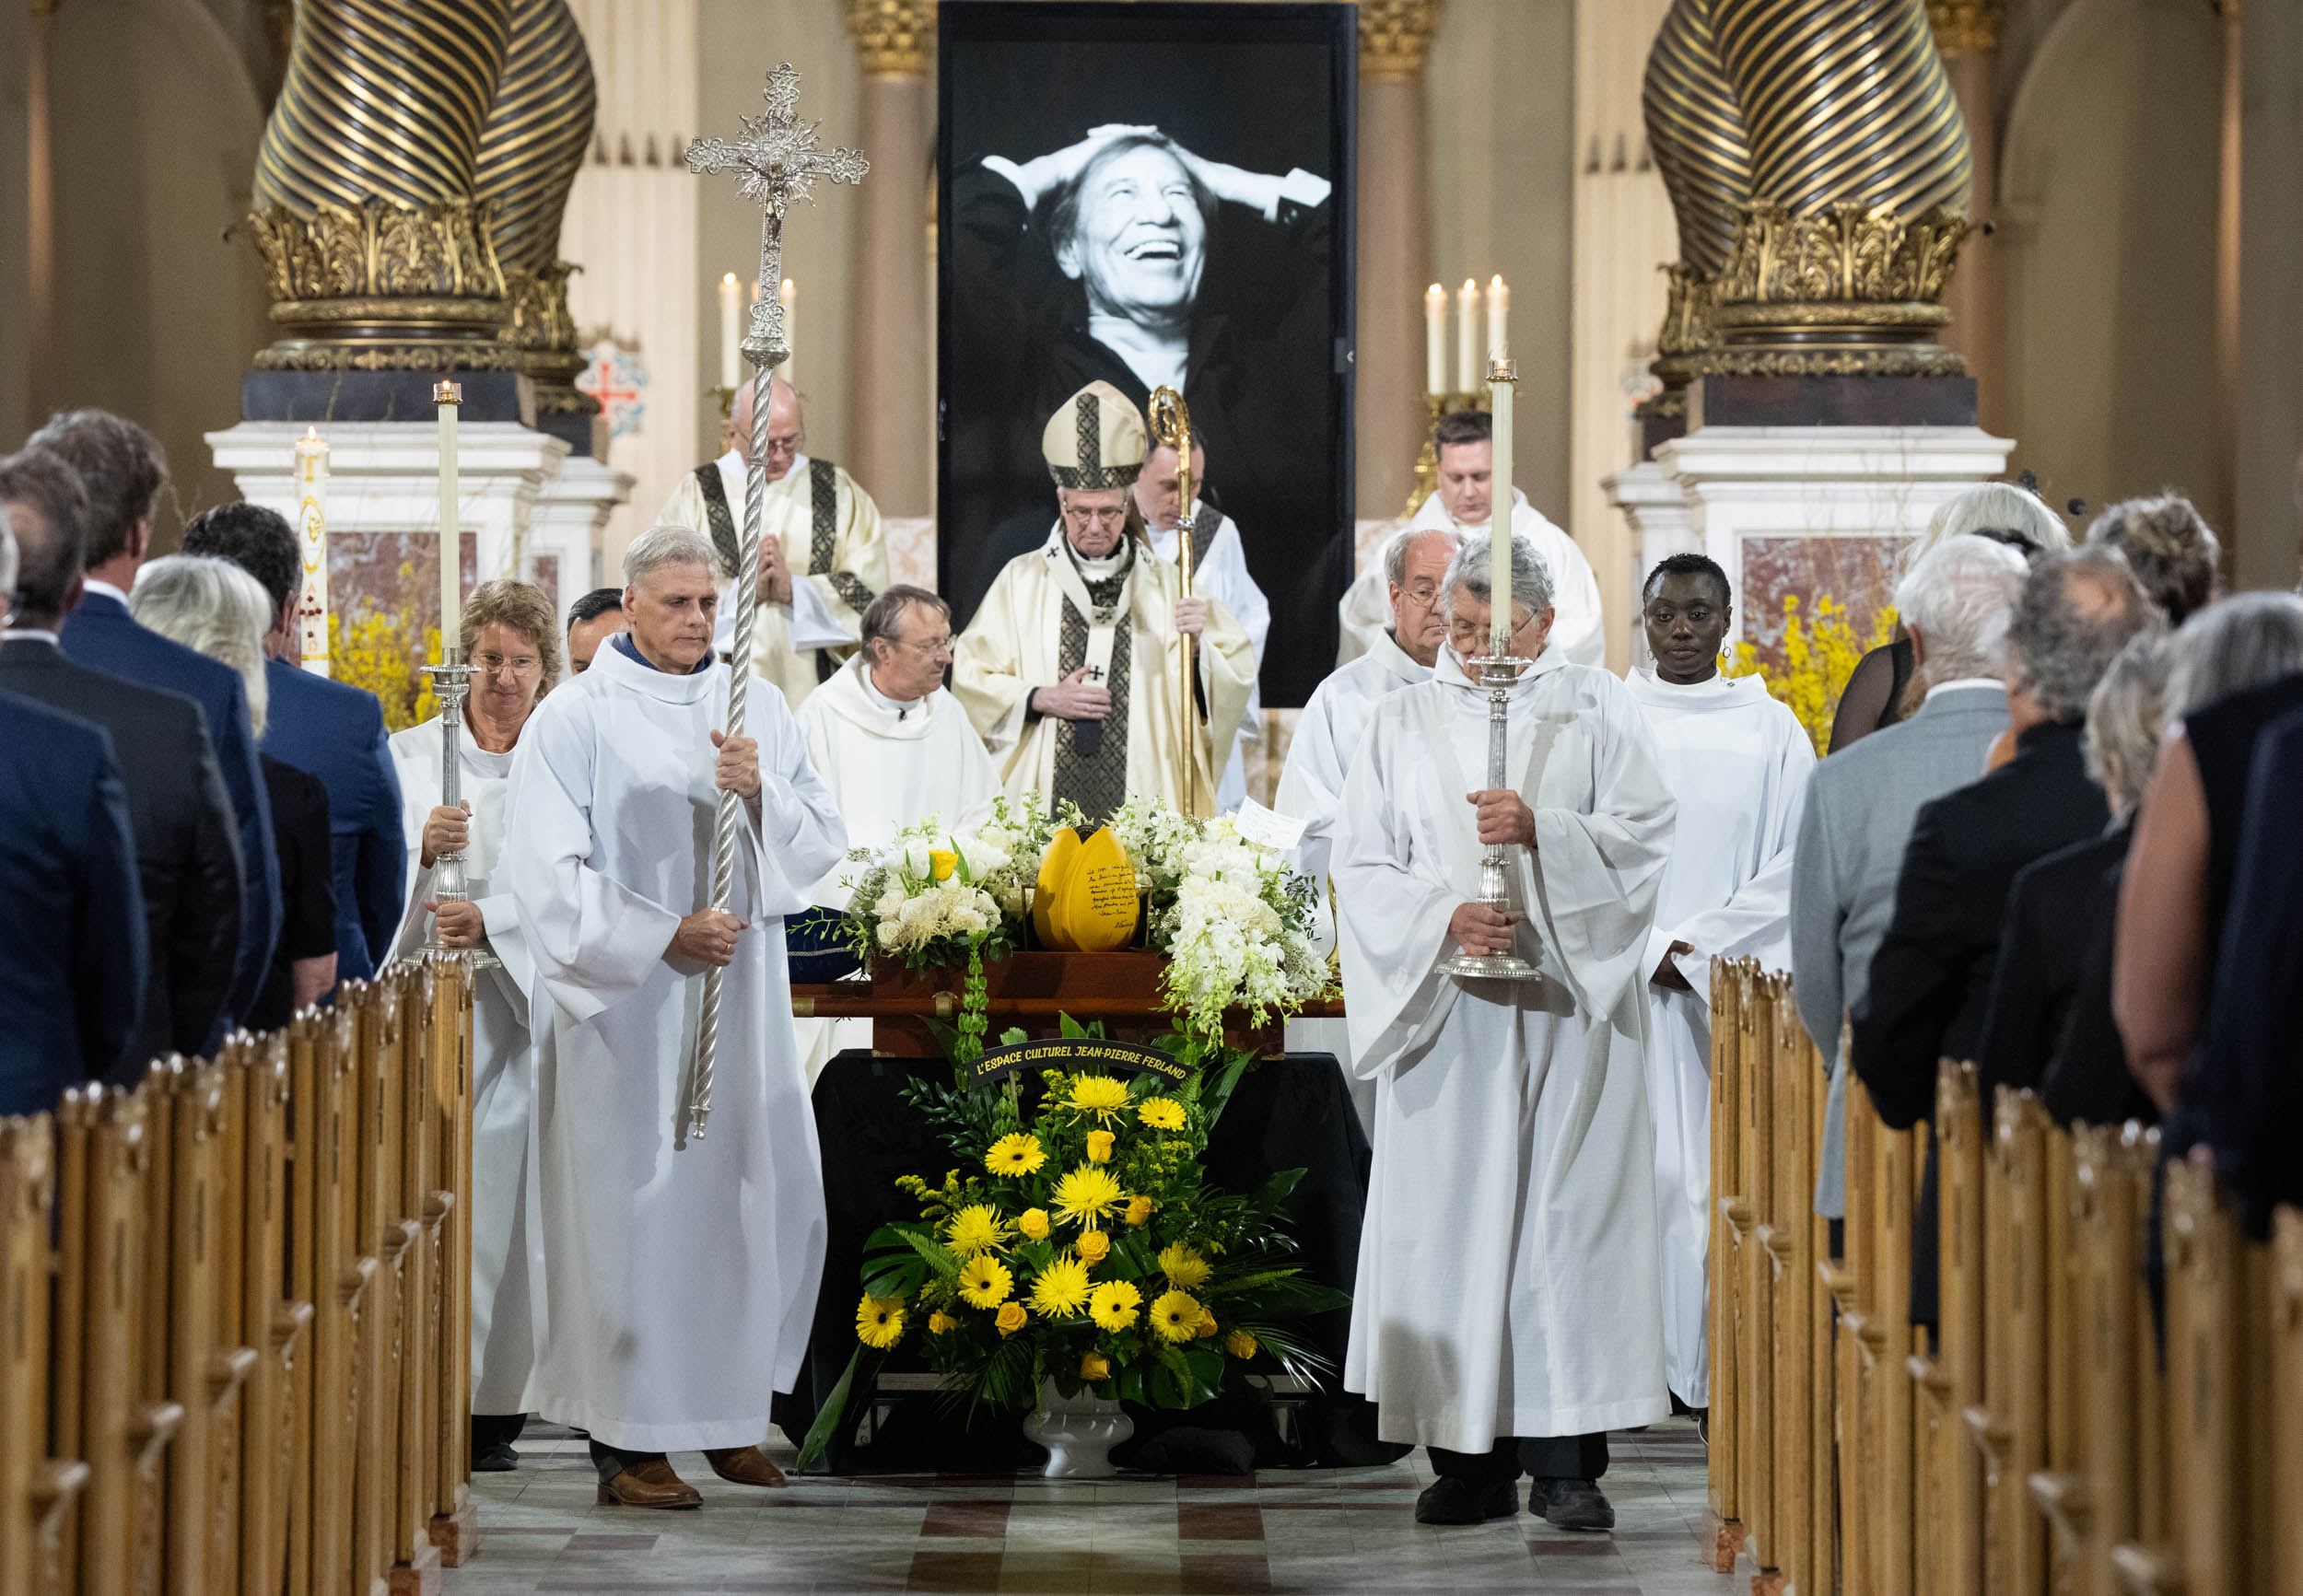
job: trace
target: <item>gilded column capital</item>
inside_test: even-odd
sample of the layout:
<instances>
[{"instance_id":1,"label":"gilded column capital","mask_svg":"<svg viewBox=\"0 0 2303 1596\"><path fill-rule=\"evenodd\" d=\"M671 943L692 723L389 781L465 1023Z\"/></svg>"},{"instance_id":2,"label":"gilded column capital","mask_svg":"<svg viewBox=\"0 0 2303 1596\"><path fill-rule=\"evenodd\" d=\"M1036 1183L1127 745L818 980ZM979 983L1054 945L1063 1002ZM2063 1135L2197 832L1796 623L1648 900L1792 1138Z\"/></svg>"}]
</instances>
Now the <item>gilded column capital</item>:
<instances>
[{"instance_id":1,"label":"gilded column capital","mask_svg":"<svg viewBox=\"0 0 2303 1596\"><path fill-rule=\"evenodd\" d=\"M1420 76L1438 24L1442 0L1362 0L1357 10L1361 71L1363 77L1379 80L1409 80Z\"/></svg>"},{"instance_id":2,"label":"gilded column capital","mask_svg":"<svg viewBox=\"0 0 2303 1596\"><path fill-rule=\"evenodd\" d=\"M925 76L936 40L937 0L846 0L846 26L856 47L863 73L868 76Z\"/></svg>"},{"instance_id":3,"label":"gilded column capital","mask_svg":"<svg viewBox=\"0 0 2303 1596\"><path fill-rule=\"evenodd\" d=\"M1926 0L1926 10L1938 53L1946 59L1962 55L1996 52L2005 15L2005 0Z\"/></svg>"}]
</instances>

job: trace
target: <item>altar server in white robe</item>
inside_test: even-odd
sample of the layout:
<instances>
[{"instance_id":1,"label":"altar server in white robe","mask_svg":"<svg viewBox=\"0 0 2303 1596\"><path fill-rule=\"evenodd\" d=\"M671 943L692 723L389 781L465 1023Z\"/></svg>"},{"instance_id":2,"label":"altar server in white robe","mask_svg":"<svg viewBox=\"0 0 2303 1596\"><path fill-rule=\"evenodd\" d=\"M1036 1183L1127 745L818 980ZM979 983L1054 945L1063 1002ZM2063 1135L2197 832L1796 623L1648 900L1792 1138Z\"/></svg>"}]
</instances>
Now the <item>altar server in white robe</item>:
<instances>
[{"instance_id":1,"label":"altar server in white robe","mask_svg":"<svg viewBox=\"0 0 2303 1596\"><path fill-rule=\"evenodd\" d=\"M639 1507L693 1507L699 1499L662 1454L699 1448L720 1477L755 1486L784 1483L760 1450L774 1392L789 1389L803 1354L827 1237L818 1146L790 1013L782 923L846 849L845 831L783 700L756 679L748 695L745 736L726 735L730 672L711 649L716 595L713 545L690 529L655 527L625 553L626 631L602 647L588 672L553 692L533 716L513 759L506 872L536 971L531 1026L537 1065L532 1146L536 1354L528 1406L590 1433L603 1501ZM723 967L713 1105L706 1136L674 1147L682 1086L693 1058L706 966ZM740 795L739 851L729 912L707 907L719 792Z\"/></svg>"},{"instance_id":2,"label":"altar server in white robe","mask_svg":"<svg viewBox=\"0 0 2303 1596\"><path fill-rule=\"evenodd\" d=\"M775 683L794 709L837 668L856 642L861 612L890 581L882 518L871 497L841 466L806 453L802 412L795 391L778 378L772 384L765 464L760 590L752 652L754 670ZM753 431L753 389L748 380L736 390L728 451L683 478L654 522L707 532L716 550L719 600L713 645L724 656L733 644L732 586L745 510L746 478Z\"/></svg>"},{"instance_id":3,"label":"altar server in white robe","mask_svg":"<svg viewBox=\"0 0 2303 1596\"><path fill-rule=\"evenodd\" d=\"M1183 597L1176 568L1150 556L1130 490L1147 453L1146 427L1132 403L1109 383L1096 381L1081 390L1047 420L1042 448L1058 491L1058 518L1045 545L1003 566L956 647L952 687L999 764L1010 797L1038 793L1054 811L1073 801L1091 822L1104 822L1131 794L1159 796L1182 808L1185 770L1193 770L1197 813L1214 814L1218 750L1230 750L1254 682L1256 658L1246 632L1220 601L1203 594ZM1198 637L1190 715L1184 716L1183 638Z\"/></svg>"},{"instance_id":4,"label":"altar server in white robe","mask_svg":"<svg viewBox=\"0 0 2303 1596\"><path fill-rule=\"evenodd\" d=\"M1513 554L1514 655L1535 662L1511 692L1506 787L1487 790L1489 701L1460 662L1487 649L1489 540L1467 540L1444 580L1450 641L1431 680L1384 698L1347 777L1334 860L1354 1067L1378 1079L1378 1121L1343 1383L1375 1402L1382 1439L1427 1445L1439 1480L1418 1499L1420 1522L1469 1524L1516 1511L1515 1477L1532 1473L1531 1509L1566 1529L1611 1529L1614 1512L1596 1483L1607 1466L1606 1431L1667 1416L1652 1141L1643 1064L1645 953L1676 811L1639 708L1618 680L1546 647L1553 620L1549 572L1528 539ZM1509 950L1538 967L1525 982L1457 977L1444 967L1458 949L1476 956ZM1506 845L1508 914L1474 903L1482 844Z\"/></svg>"},{"instance_id":5,"label":"altar server in white robe","mask_svg":"<svg viewBox=\"0 0 2303 1596\"><path fill-rule=\"evenodd\" d=\"M1247 633L1257 671L1260 670L1269 626L1269 601L1249 572L1239 526L1196 492L1193 506L1193 590L1216 600ZM1163 444L1152 449L1132 490L1152 553L1165 564L1179 566L1179 525L1181 518L1181 477L1176 451ZM1219 779L1215 801L1219 812L1235 813L1245 798L1245 751L1249 744L1261 742L1263 734L1259 683L1252 678L1245 707ZM1192 481L1205 488L1206 450L1195 442Z\"/></svg>"},{"instance_id":6,"label":"altar server in white robe","mask_svg":"<svg viewBox=\"0 0 2303 1596\"><path fill-rule=\"evenodd\" d=\"M918 587L895 585L878 596L862 614L860 651L800 708L797 718L813 767L832 795L853 848L884 849L900 830L934 816L953 833L965 833L988 819L1000 790L998 774L966 715L941 682L953 645L949 607L940 597ZM871 1020L808 1019L794 1021L811 1084L831 1056L849 1047L871 1047ZM844 858L815 882L810 896L823 916L844 914L853 895L846 882L861 869Z\"/></svg>"},{"instance_id":7,"label":"altar server in white robe","mask_svg":"<svg viewBox=\"0 0 2303 1596\"><path fill-rule=\"evenodd\" d=\"M1816 763L1812 743L1790 708L1771 696L1758 676L1729 678L1720 672L1721 647L1732 613L1725 572L1702 554L1670 555L1650 573L1643 590L1642 623L1654 668L1635 670L1626 681L1654 735L1666 781L1678 802L1678 821L1645 958L1649 1012L1648 1085L1655 1129L1655 1169L1662 1241L1662 1290L1671 1391L1691 1409L1708 1408L1706 1274L1713 1208L1710 1186L1711 1032L1709 969L1713 957L1755 958L1771 969L1789 968L1789 879L1806 785Z\"/></svg>"},{"instance_id":8,"label":"altar server in white robe","mask_svg":"<svg viewBox=\"0 0 2303 1596\"><path fill-rule=\"evenodd\" d=\"M459 736L460 808L442 806L444 736L438 716L393 734L388 743L402 792L410 889L394 957L415 957L433 933L448 946L483 948L497 962L477 972L473 984L471 1391L473 1467L485 1473L513 1468L533 1348L525 1201L532 1097L529 997L534 970L501 863L504 857L509 776L517 744L537 704L560 673L557 620L552 600L531 584L503 578L483 584L464 599L459 657L473 669ZM436 896L440 858L462 850L467 900L440 903Z\"/></svg>"},{"instance_id":9,"label":"altar server in white robe","mask_svg":"<svg viewBox=\"0 0 2303 1596\"><path fill-rule=\"evenodd\" d=\"M1438 487L1409 520L1409 529L1447 528L1466 537L1489 533L1494 492L1508 490L1513 507L1513 536L1532 541L1553 577L1557 620L1549 645L1574 664L1603 665L1606 653L1600 590L1591 566L1572 537L1533 507L1523 492L1509 484L1493 484L1491 417L1483 411L1460 411L1443 416L1432 433L1438 465Z\"/></svg>"},{"instance_id":10,"label":"altar server in white robe","mask_svg":"<svg viewBox=\"0 0 2303 1596\"><path fill-rule=\"evenodd\" d=\"M1459 542L1452 531L1428 530L1403 535L1386 547L1385 570L1390 627L1377 632L1368 651L1322 680L1302 711L1273 802L1279 814L1303 827L1292 862L1315 884L1322 956L1334 947L1330 865L1344 782L1377 703L1396 690L1428 680L1447 634L1440 587ZM1373 1132L1376 1082L1350 1070L1348 1020L1315 1019L1291 1020L1285 1035L1289 1052L1332 1052L1344 1063L1350 1089L1363 1126Z\"/></svg>"}]
</instances>

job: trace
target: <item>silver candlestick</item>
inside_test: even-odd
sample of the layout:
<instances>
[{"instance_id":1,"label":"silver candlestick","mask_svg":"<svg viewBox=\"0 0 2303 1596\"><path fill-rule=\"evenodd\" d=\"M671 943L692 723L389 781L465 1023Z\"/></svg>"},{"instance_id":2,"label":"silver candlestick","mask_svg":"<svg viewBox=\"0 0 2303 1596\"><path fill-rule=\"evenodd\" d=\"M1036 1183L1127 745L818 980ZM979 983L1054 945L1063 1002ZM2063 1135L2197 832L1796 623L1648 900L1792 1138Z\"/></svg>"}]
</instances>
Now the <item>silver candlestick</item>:
<instances>
[{"instance_id":1,"label":"silver candlestick","mask_svg":"<svg viewBox=\"0 0 2303 1596\"><path fill-rule=\"evenodd\" d=\"M442 806L453 809L461 806L461 749L464 706L474 670L471 666L425 666L422 672L431 680L439 706L443 759ZM431 898L440 903L470 902L463 851L443 854L436 860ZM440 940L436 914L432 938L424 946L427 952L462 954L470 958L475 969L497 967L501 962L486 949L485 941L469 947L452 946Z\"/></svg>"},{"instance_id":2,"label":"silver candlestick","mask_svg":"<svg viewBox=\"0 0 2303 1596\"><path fill-rule=\"evenodd\" d=\"M1515 658L1486 656L1465 662L1477 671L1477 681L1490 694L1488 789L1507 787L1507 752L1509 702L1512 689L1532 662ZM1528 980L1538 974L1537 967L1509 951L1478 956L1460 951L1440 963L1443 973L1471 979ZM1513 912L1507 882L1511 863L1505 844L1486 844L1480 862L1479 890L1475 902L1502 914Z\"/></svg>"}]
</instances>

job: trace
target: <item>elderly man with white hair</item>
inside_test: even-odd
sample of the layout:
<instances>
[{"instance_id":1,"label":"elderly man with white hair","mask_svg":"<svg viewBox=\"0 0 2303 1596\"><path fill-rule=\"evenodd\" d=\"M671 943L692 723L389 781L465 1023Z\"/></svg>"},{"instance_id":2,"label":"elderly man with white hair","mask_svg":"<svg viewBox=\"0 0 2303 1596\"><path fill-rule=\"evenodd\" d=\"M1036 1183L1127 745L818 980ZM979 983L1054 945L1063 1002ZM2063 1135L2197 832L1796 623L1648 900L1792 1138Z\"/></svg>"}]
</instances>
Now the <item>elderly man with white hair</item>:
<instances>
[{"instance_id":1,"label":"elderly man with white hair","mask_svg":"<svg viewBox=\"0 0 2303 1596\"><path fill-rule=\"evenodd\" d=\"M1460 1525L1513 1515L1522 1469L1535 1475L1530 1509L1565 1529L1611 1529L1615 1514L1596 1484L1607 1464L1605 1431L1668 1416L1652 1134L1643 1066L1647 944L1677 812L1640 707L1619 680L1548 645L1554 619L1549 575L1530 540L1514 539L1512 654L1534 663L1511 692L1506 786L1488 789L1489 700L1462 662L1486 651L1491 604L1489 540L1458 551L1443 582L1450 638L1432 677L1381 700L1345 778L1334 865L1354 1068L1377 1081L1374 1161L1343 1383L1376 1404L1381 1439L1428 1446L1438 1480L1418 1501L1420 1521ZM1472 979L1446 968L1458 949L1476 956L1509 950L1536 967L1527 980ZM1483 844L1506 845L1508 913L1473 902Z\"/></svg>"},{"instance_id":2,"label":"elderly man with white hair","mask_svg":"<svg viewBox=\"0 0 2303 1596\"><path fill-rule=\"evenodd\" d=\"M712 649L719 574L713 543L691 529L664 526L645 532L625 553L626 630L601 648L590 670L545 696L529 718L513 757L507 812L515 816L499 859L535 971L530 1031L535 1051L535 1362L523 1407L589 1431L603 1503L674 1509L700 1502L663 1454L699 1448L720 1477L746 1485L780 1485L784 1477L760 1450L774 1392L790 1388L803 1353L826 1243L820 1157L791 1019L783 926L846 848L846 833L783 699L754 679L744 734L726 734L731 673ZM674 1145L707 967L723 970L709 1136ZM742 798L732 896L726 912L708 906L716 808L721 791Z\"/></svg>"},{"instance_id":3,"label":"elderly man with white hair","mask_svg":"<svg viewBox=\"0 0 2303 1596\"><path fill-rule=\"evenodd\" d=\"M1992 743L2011 723L2005 685L2006 632L2028 571L2024 556L2010 546L1970 533L1944 539L1900 580L1892 597L1929 688L1918 713L1824 759L1811 776L1794 862L1790 924L1795 995L1803 1023L1832 1069L1816 1210L1835 1219L1844 1214L1843 1137L1847 1066L1840 1046L1843 1016L1864 1001L1874 956L1894 912L1896 885L1917 813L1927 801L1980 778Z\"/></svg>"}]
</instances>

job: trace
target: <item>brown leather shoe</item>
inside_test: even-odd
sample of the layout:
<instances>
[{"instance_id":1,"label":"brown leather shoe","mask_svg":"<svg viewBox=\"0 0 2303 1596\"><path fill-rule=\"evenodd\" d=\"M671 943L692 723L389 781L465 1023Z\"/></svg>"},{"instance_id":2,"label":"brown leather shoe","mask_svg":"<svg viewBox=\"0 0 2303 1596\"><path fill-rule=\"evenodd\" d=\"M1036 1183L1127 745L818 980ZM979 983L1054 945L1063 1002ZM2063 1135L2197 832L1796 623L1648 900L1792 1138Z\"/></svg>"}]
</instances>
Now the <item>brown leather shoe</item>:
<instances>
[{"instance_id":1,"label":"brown leather shoe","mask_svg":"<svg viewBox=\"0 0 2303 1596\"><path fill-rule=\"evenodd\" d=\"M654 1460L625 1469L598 1486L598 1505L619 1505L637 1508L682 1509L699 1508L703 1500L699 1493L678 1476L667 1461Z\"/></svg>"},{"instance_id":2,"label":"brown leather shoe","mask_svg":"<svg viewBox=\"0 0 2303 1596\"><path fill-rule=\"evenodd\" d=\"M735 1484L763 1487L781 1487L789 1483L783 1472L754 1445L735 1449L707 1450L703 1454L719 1477Z\"/></svg>"}]
</instances>

